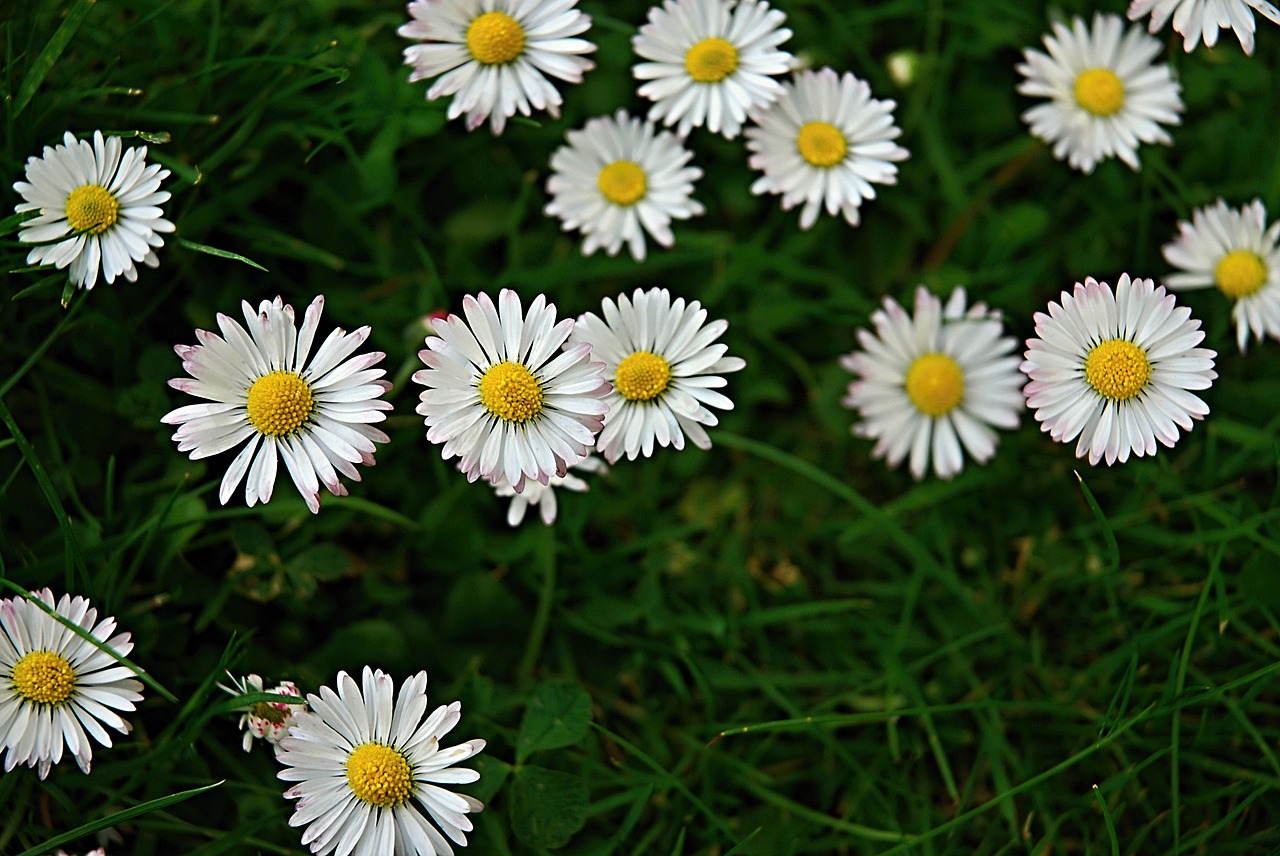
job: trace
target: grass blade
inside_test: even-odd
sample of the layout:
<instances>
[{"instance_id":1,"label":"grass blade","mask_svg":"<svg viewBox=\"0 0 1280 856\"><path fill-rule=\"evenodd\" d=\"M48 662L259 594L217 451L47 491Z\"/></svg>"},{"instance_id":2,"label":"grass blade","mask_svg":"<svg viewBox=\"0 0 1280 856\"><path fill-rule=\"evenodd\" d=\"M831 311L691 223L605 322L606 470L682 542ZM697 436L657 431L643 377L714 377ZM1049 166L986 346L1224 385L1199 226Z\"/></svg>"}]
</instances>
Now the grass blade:
<instances>
[{"instance_id":1,"label":"grass blade","mask_svg":"<svg viewBox=\"0 0 1280 856\"><path fill-rule=\"evenodd\" d=\"M20 114L42 84L76 33L95 4L97 0L77 0L68 12L60 25L44 48L32 64L23 80L14 103L13 116Z\"/></svg>"},{"instance_id":2,"label":"grass blade","mask_svg":"<svg viewBox=\"0 0 1280 856\"><path fill-rule=\"evenodd\" d=\"M217 257L239 261L264 272L269 272L267 268L242 255L229 251L216 248L180 238L175 243L185 248Z\"/></svg>"}]
</instances>

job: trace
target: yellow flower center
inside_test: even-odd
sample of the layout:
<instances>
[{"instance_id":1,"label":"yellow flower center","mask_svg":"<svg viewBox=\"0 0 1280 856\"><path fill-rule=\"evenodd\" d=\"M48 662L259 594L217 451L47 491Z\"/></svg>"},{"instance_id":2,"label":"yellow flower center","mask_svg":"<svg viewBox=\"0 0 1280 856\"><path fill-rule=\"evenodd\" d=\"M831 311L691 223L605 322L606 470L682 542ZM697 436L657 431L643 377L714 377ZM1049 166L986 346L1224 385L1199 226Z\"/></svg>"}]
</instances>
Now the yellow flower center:
<instances>
[{"instance_id":1,"label":"yellow flower center","mask_svg":"<svg viewBox=\"0 0 1280 856\"><path fill-rule=\"evenodd\" d=\"M626 356L618 365L614 381L615 388L622 397L633 402L648 402L658 397L668 388L672 375L670 365L663 357L647 351L639 351Z\"/></svg>"},{"instance_id":2,"label":"yellow flower center","mask_svg":"<svg viewBox=\"0 0 1280 856\"><path fill-rule=\"evenodd\" d=\"M1125 87L1117 75L1109 69L1101 68L1093 68L1082 72L1076 79L1074 86L1074 95L1077 102L1083 109L1094 115L1102 117L1110 116L1120 110L1124 103L1125 95Z\"/></svg>"},{"instance_id":3,"label":"yellow flower center","mask_svg":"<svg viewBox=\"0 0 1280 856\"><path fill-rule=\"evenodd\" d=\"M381 808L389 808L401 805L408 801L414 790L414 781L410 764L405 754L393 748L377 743L370 742L359 745L351 752L346 763L347 782L355 796L367 804Z\"/></svg>"},{"instance_id":4,"label":"yellow flower center","mask_svg":"<svg viewBox=\"0 0 1280 856\"><path fill-rule=\"evenodd\" d=\"M261 434L273 437L287 436L296 432L306 424L315 408L315 399L310 386L296 372L274 371L257 379L248 390L247 417L252 426Z\"/></svg>"},{"instance_id":5,"label":"yellow flower center","mask_svg":"<svg viewBox=\"0 0 1280 856\"><path fill-rule=\"evenodd\" d=\"M479 380L478 387L480 401L490 414L507 422L522 423L535 419L540 415L543 407L543 392L536 378L528 368L519 362L503 361L490 367Z\"/></svg>"},{"instance_id":6,"label":"yellow flower center","mask_svg":"<svg viewBox=\"0 0 1280 856\"><path fill-rule=\"evenodd\" d=\"M1091 349L1084 363L1085 378L1091 387L1105 398L1117 402L1126 401L1138 395L1148 382L1151 374L1151 367L1144 351L1133 343L1122 339L1114 339L1099 343Z\"/></svg>"},{"instance_id":7,"label":"yellow flower center","mask_svg":"<svg viewBox=\"0 0 1280 856\"><path fill-rule=\"evenodd\" d=\"M690 76L696 81L704 83L718 83L735 71L738 66L738 50L729 42L719 37L710 37L700 41L691 47L686 54L685 67Z\"/></svg>"},{"instance_id":8,"label":"yellow flower center","mask_svg":"<svg viewBox=\"0 0 1280 856\"><path fill-rule=\"evenodd\" d=\"M76 233L101 234L116 224L119 218L119 204L116 198L106 189L98 185L88 184L75 189L67 196L64 206L67 222Z\"/></svg>"},{"instance_id":9,"label":"yellow flower center","mask_svg":"<svg viewBox=\"0 0 1280 856\"><path fill-rule=\"evenodd\" d=\"M811 165L821 168L830 168L843 161L847 153L847 141L843 133L829 123L817 121L805 123L800 129L797 138L797 151Z\"/></svg>"},{"instance_id":10,"label":"yellow flower center","mask_svg":"<svg viewBox=\"0 0 1280 856\"><path fill-rule=\"evenodd\" d=\"M619 160L606 165L598 174L598 185L601 192L609 202L621 206L630 206L644 197L647 191L647 178L643 169L632 161Z\"/></svg>"},{"instance_id":11,"label":"yellow flower center","mask_svg":"<svg viewBox=\"0 0 1280 856\"><path fill-rule=\"evenodd\" d=\"M466 34L466 43L469 51L474 60L484 65L498 65L508 63L522 54L525 43L525 33L520 24L508 14L498 11L491 11L477 16L468 27Z\"/></svg>"},{"instance_id":12,"label":"yellow flower center","mask_svg":"<svg viewBox=\"0 0 1280 856\"><path fill-rule=\"evenodd\" d=\"M17 661L11 672L10 679L14 692L25 700L36 704L61 705L73 695L76 684L76 674L69 661L59 654L46 650L36 650L25 655Z\"/></svg>"},{"instance_id":13,"label":"yellow flower center","mask_svg":"<svg viewBox=\"0 0 1280 856\"><path fill-rule=\"evenodd\" d=\"M965 387L963 371L953 358L941 353L927 353L916 359L907 372L905 384L908 397L920 412L931 417L942 416L954 409L963 399Z\"/></svg>"},{"instance_id":14,"label":"yellow flower center","mask_svg":"<svg viewBox=\"0 0 1280 856\"><path fill-rule=\"evenodd\" d=\"M1257 254L1243 250L1237 250L1228 253L1219 261L1215 269L1215 284L1226 296L1236 299L1248 296L1258 291L1265 284L1268 274L1267 266Z\"/></svg>"}]
</instances>

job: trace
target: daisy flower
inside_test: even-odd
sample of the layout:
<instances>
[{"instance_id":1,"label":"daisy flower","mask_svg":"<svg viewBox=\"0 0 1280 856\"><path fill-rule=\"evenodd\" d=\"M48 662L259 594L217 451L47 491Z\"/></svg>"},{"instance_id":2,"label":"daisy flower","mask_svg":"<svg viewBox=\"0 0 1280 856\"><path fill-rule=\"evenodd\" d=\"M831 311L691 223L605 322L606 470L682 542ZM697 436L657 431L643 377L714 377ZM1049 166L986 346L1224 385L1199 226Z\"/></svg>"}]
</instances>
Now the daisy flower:
<instances>
[{"instance_id":1,"label":"daisy flower","mask_svg":"<svg viewBox=\"0 0 1280 856\"><path fill-rule=\"evenodd\" d=\"M1192 390L1206 390L1215 378L1213 350L1195 347L1205 338L1198 322L1150 279L1131 279L1124 273L1114 288L1089 278L1048 306L1049 313L1035 313L1037 338L1029 339L1021 369L1030 379L1023 391L1041 426L1055 441L1067 443L1079 436L1076 453L1094 465L1105 458L1107 465L1127 461L1131 453L1139 457L1156 454L1158 442L1171 448L1179 438L1179 427L1188 432L1210 409Z\"/></svg>"},{"instance_id":2,"label":"daisy flower","mask_svg":"<svg viewBox=\"0 0 1280 856\"><path fill-rule=\"evenodd\" d=\"M265 692L279 695L299 697L299 701L295 703L260 701L246 707L239 720L238 727L245 731L242 741L243 751L250 752L255 738L261 739L276 748L283 737L287 736L289 727L295 723L296 716L307 712L299 688L292 681L284 681L268 689L264 689L264 681L259 675L250 674L244 678L238 678L228 672L234 686L230 687L219 684L220 688L234 696L241 696Z\"/></svg>"},{"instance_id":3,"label":"daisy flower","mask_svg":"<svg viewBox=\"0 0 1280 856\"><path fill-rule=\"evenodd\" d=\"M1231 209L1220 199L1213 205L1194 211L1191 222L1179 221L1179 237L1162 249L1165 259L1181 271L1166 278L1169 290L1195 289L1215 286L1232 301L1239 349L1245 351L1251 331L1259 340L1268 335L1280 339L1280 221L1267 228L1265 207L1259 199L1240 209Z\"/></svg>"},{"instance_id":4,"label":"daisy flower","mask_svg":"<svg viewBox=\"0 0 1280 856\"><path fill-rule=\"evenodd\" d=\"M271 500L280 458L311 512L318 512L320 484L337 497L348 493L337 474L361 481L354 464L374 465L375 443L388 443L389 437L369 423L381 422L392 405L379 399L391 386L381 378L386 370L370 368L386 357L382 351L350 356L371 334L368 325L348 334L339 327L329 334L308 362L324 305L324 296L317 296L307 308L300 332L295 326L295 311L280 298L261 302L256 312L247 301L241 304L248 330L221 312L216 317L223 336L197 329L199 344L174 347L190 377L169 380L169 386L210 402L176 408L160 421L180 426L172 437L193 460L209 457L245 443L222 479L218 498L224 505L244 479L247 505Z\"/></svg>"},{"instance_id":5,"label":"daisy flower","mask_svg":"<svg viewBox=\"0 0 1280 856\"><path fill-rule=\"evenodd\" d=\"M517 493L505 479L501 477L494 487L496 495L501 498L511 498L506 520L510 526L515 527L521 524L529 507L536 506L540 509L540 515L545 525L553 525L557 512L556 487L578 492L585 492L589 490L588 482L567 471L564 476L552 476L545 485L534 482L526 482L522 493ZM609 468L598 458L593 455L589 455L570 469L584 472L606 474Z\"/></svg>"},{"instance_id":6,"label":"daisy flower","mask_svg":"<svg viewBox=\"0 0 1280 856\"><path fill-rule=\"evenodd\" d=\"M1015 339L1005 335L1000 313L979 302L966 310L966 290L957 286L945 305L922 285L916 289L914 311L910 316L894 299L886 297L882 308L871 315L875 331L859 330L857 334L861 349L841 358L840 365L859 378L850 384L843 405L858 411L862 421L853 426L853 434L877 441L872 454L896 468L907 456L912 477L922 480L931 461L939 478L949 479L963 471L965 453L981 464L993 458L999 438L993 428L1016 429L1024 405Z\"/></svg>"},{"instance_id":7,"label":"daisy flower","mask_svg":"<svg viewBox=\"0 0 1280 856\"><path fill-rule=\"evenodd\" d=\"M756 125L746 130L749 166L764 173L750 186L753 194L781 194L783 211L803 203L800 222L801 229L811 228L824 206L829 215L841 214L850 225L858 225L861 201L876 198L872 183L895 184L898 168L893 162L907 160L910 152L892 141L902 134L892 121L893 100L873 100L869 84L848 73L841 75L829 68L798 73L793 82L783 84L783 95L771 106L754 116Z\"/></svg>"},{"instance_id":8,"label":"daisy flower","mask_svg":"<svg viewBox=\"0 0 1280 856\"><path fill-rule=\"evenodd\" d=\"M1188 53L1192 52L1203 35L1204 44L1210 48L1216 44L1220 28L1234 30L1246 55L1253 54L1255 39L1255 22L1252 12L1256 11L1274 23L1280 24L1280 9L1266 0L1132 0L1127 17L1134 22L1146 15L1150 14L1149 31L1155 34L1173 16L1173 29L1184 36L1184 50Z\"/></svg>"},{"instance_id":9,"label":"daisy flower","mask_svg":"<svg viewBox=\"0 0 1280 856\"><path fill-rule=\"evenodd\" d=\"M721 374L743 370L746 361L725 355L729 346L715 341L727 330L728 322L720 319L706 324L707 313L696 300L686 305L684 298L673 300L665 287L651 289L602 301L603 318L589 312L580 318L570 340L591 348L592 355L605 361L605 375L614 385L606 400L609 408L596 448L613 464L625 453L629 460L652 454L655 445L683 449L686 434L697 447L708 450L712 444L703 426L715 426L719 420L709 408L732 410L732 400L716 390L728 384Z\"/></svg>"},{"instance_id":10,"label":"daisy flower","mask_svg":"<svg viewBox=\"0 0 1280 856\"><path fill-rule=\"evenodd\" d=\"M770 76L789 72L794 57L777 47L791 36L791 31L782 27L786 15L759 0L665 0L661 8L651 7L647 22L632 39L635 52L647 61L634 66L633 75L644 82L637 93L654 102L648 117L669 126L677 123L680 136L702 125L731 139L737 136L749 111L771 104L782 92L781 84Z\"/></svg>"},{"instance_id":11,"label":"daisy flower","mask_svg":"<svg viewBox=\"0 0 1280 856\"><path fill-rule=\"evenodd\" d=\"M65 748L85 774L91 772L91 739L108 748L113 744L104 726L127 735L132 726L117 713L135 711L134 703L141 700L142 683L135 679L133 671L119 662L108 650L124 658L134 649L129 633L116 634L115 618L97 619L98 612L84 597L64 595L56 604L50 588L31 595L94 637L98 644L87 641L28 599L17 597L0 600L0 748L7 749L4 768L6 773L21 763L38 768L39 777L44 780L53 764L60 763Z\"/></svg>"},{"instance_id":12,"label":"daisy flower","mask_svg":"<svg viewBox=\"0 0 1280 856\"><path fill-rule=\"evenodd\" d=\"M286 767L277 776L295 784L284 793L287 799L299 799L289 825L307 827L301 841L312 853L409 854L454 854L445 836L460 846L467 845L466 833L474 828L467 814L483 810L482 802L440 786L478 781L477 771L453 766L483 751L486 741L477 739L442 749L439 742L461 719L459 702L439 707L423 720L428 704L426 671L420 672L403 683L393 706L394 682L386 673L364 666L361 685L344 671L337 674L337 692L327 687L306 697L312 713L300 716L281 743L277 760ZM437 831L420 808L440 827Z\"/></svg>"},{"instance_id":13,"label":"daisy flower","mask_svg":"<svg viewBox=\"0 0 1280 856\"><path fill-rule=\"evenodd\" d=\"M1172 144L1172 138L1160 125L1179 125L1183 104L1168 64L1152 62L1162 49L1161 43L1136 27L1126 27L1120 16L1096 13L1091 30L1081 18L1073 17L1071 28L1054 22L1052 35L1043 36L1048 55L1030 48L1024 50L1025 61L1016 68L1026 79L1016 87L1021 94L1051 99L1021 114L1034 136L1052 145L1054 157L1089 175L1100 161L1116 155L1133 169L1139 169L1138 143Z\"/></svg>"},{"instance_id":14,"label":"daisy flower","mask_svg":"<svg viewBox=\"0 0 1280 856\"><path fill-rule=\"evenodd\" d=\"M665 248L675 242L669 223L674 219L686 219L704 212L703 206L691 197L693 182L702 176L702 169L686 165L693 156L673 133L657 130L654 124L630 117L625 110L618 110L614 117L598 117L587 122L584 128L567 132L567 143L556 150L550 161L553 172L545 187L553 199L544 209L546 214L560 218L566 231L577 229L584 234L582 253L589 256L602 246L609 255L616 255L625 241L635 261L643 261L646 253L645 232Z\"/></svg>"},{"instance_id":15,"label":"daisy flower","mask_svg":"<svg viewBox=\"0 0 1280 856\"><path fill-rule=\"evenodd\" d=\"M507 120L518 111L528 117L535 108L558 118L562 97L547 75L573 84L580 83L585 72L595 67L592 61L580 56L595 51L595 44L576 37L590 28L591 18L575 8L577 0L412 0L407 7L412 20L397 30L400 36L421 42L404 50L405 64L413 67L409 83L442 75L427 91L427 100L453 95L447 114L450 121L465 113L467 130L474 130L488 118L494 135L502 134Z\"/></svg>"},{"instance_id":16,"label":"daisy flower","mask_svg":"<svg viewBox=\"0 0 1280 856\"><path fill-rule=\"evenodd\" d=\"M145 165L147 147L131 147L122 152L121 138L95 131L92 144L66 131L63 144L44 148L42 158L28 158L25 180L12 185L25 199L14 208L17 213L39 211L39 216L23 222L18 238L21 242L42 244L28 252L27 263L33 265L53 264L59 270L70 267L69 278L78 287L93 289L100 274L110 284L121 275L130 282L137 281L137 261L154 268L159 265L155 250L165 243L158 233L174 232L176 226L162 217L160 205L170 199L170 192L159 190L160 184L171 172L157 164Z\"/></svg>"},{"instance_id":17,"label":"daisy flower","mask_svg":"<svg viewBox=\"0 0 1280 856\"><path fill-rule=\"evenodd\" d=\"M610 388L602 376L604 364L590 361L590 346L577 343L560 352L575 324L571 318L555 323L555 307L539 294L523 316L520 298L510 289L501 290L497 306L487 294L463 298L463 318L453 314L434 323L435 336L429 336L419 356L427 368L414 373L413 380L427 387L416 411L425 418L428 441L441 444L444 460L460 456L460 468L472 482L481 477L496 484L501 477L517 492L523 492L527 479L544 485L587 456L609 406L602 400Z\"/></svg>"}]
</instances>

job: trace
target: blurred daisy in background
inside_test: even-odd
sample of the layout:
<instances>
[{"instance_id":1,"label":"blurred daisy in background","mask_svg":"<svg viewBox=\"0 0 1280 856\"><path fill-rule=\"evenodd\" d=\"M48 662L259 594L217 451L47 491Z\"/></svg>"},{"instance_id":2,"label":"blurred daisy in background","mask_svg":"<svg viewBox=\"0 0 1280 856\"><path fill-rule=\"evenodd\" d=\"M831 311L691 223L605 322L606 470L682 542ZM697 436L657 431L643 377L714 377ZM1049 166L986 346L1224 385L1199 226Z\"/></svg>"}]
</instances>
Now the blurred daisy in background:
<instances>
[{"instance_id":1,"label":"blurred daisy in background","mask_svg":"<svg viewBox=\"0 0 1280 856\"><path fill-rule=\"evenodd\" d=\"M7 750L4 767L6 773L19 764L38 768L38 776L44 780L53 764L61 762L65 748L86 775L91 770L91 739L108 748L113 744L105 726L126 735L132 726L117 713L134 711L143 687L130 668L120 663L109 651L125 658L134 648L129 633L116 634L115 618L97 619L98 612L84 597L64 595L56 604L51 590L47 588L30 594L62 617L91 634L98 644L86 640L30 600L19 596L0 600L0 747Z\"/></svg>"},{"instance_id":2,"label":"blurred daisy in background","mask_svg":"<svg viewBox=\"0 0 1280 856\"><path fill-rule=\"evenodd\" d=\"M637 91L641 97L654 101L647 118L669 126L677 124L681 136L700 126L731 139L738 135L749 111L772 103L782 93L782 85L772 77L789 71L794 57L777 47L791 36L791 31L782 27L786 15L759 0L665 0L662 7L650 8L647 22L631 40L636 54L647 61L633 67L634 77L645 82Z\"/></svg>"},{"instance_id":3,"label":"blurred daisy in background","mask_svg":"<svg viewBox=\"0 0 1280 856\"><path fill-rule=\"evenodd\" d=\"M575 37L590 29L591 18L575 8L577 0L413 0L407 7L412 20L397 29L400 36L422 42L404 49L405 64L413 67L409 83L442 75L427 91L427 100L453 95L447 114L450 121L465 113L467 129L472 131L489 118L493 134L502 134L507 120L518 111L526 117L541 109L558 118L562 97L548 76L573 84L581 83L584 73L594 67L594 62L581 56L597 49L593 43Z\"/></svg>"},{"instance_id":4,"label":"blurred daisy in background","mask_svg":"<svg viewBox=\"0 0 1280 856\"><path fill-rule=\"evenodd\" d=\"M585 492L589 490L588 482L574 474L573 470L585 473L607 474L609 468L598 458L591 454L575 464L564 476L552 476L546 485L527 481L522 492L518 494L505 479L501 477L494 487L496 495L501 498L511 498L507 515L507 523L514 528L523 522L529 507L538 506L540 516L545 525L552 525L556 519L558 507L555 491L560 488L576 492Z\"/></svg>"},{"instance_id":5,"label":"blurred daisy in background","mask_svg":"<svg viewBox=\"0 0 1280 856\"><path fill-rule=\"evenodd\" d=\"M245 732L242 741L242 747L245 752L251 751L254 738L262 739L278 751L279 740L288 735L288 729L295 721L296 716L306 712L306 705L296 684L290 681L283 681L271 688L264 688L264 681L259 675L251 674L243 678L238 678L228 672L233 686L229 687L219 684L220 688L234 696L264 693L298 697L298 701L294 703L271 701L259 701L246 706L239 720L238 727Z\"/></svg>"},{"instance_id":6,"label":"blurred daisy in background","mask_svg":"<svg viewBox=\"0 0 1280 856\"><path fill-rule=\"evenodd\" d=\"M1021 114L1034 136L1052 145L1054 157L1089 175L1100 161L1117 156L1136 171L1140 167L1136 149L1140 143L1172 144L1172 138L1161 125L1179 125L1183 104L1168 64L1152 62L1162 52L1162 44L1136 27L1127 27L1118 15L1096 13L1091 28L1079 17L1073 17L1070 27L1055 21L1052 34L1042 38L1049 54L1030 48L1024 50L1025 61L1016 68L1026 78L1016 89L1024 95L1051 99Z\"/></svg>"},{"instance_id":7,"label":"blurred daisy in background","mask_svg":"<svg viewBox=\"0 0 1280 856\"><path fill-rule=\"evenodd\" d=\"M752 194L780 194L783 211L803 203L799 227L810 229L823 207L830 216L841 214L850 225L858 225L860 204L877 196L873 184L895 184L898 169L894 162L907 160L910 152L894 142L902 133L893 123L894 100L873 100L869 85L848 72L840 76L830 68L798 73L793 81L783 85L783 93L775 104L753 115L756 125L746 130L750 167L764 173L751 186Z\"/></svg>"},{"instance_id":8,"label":"blurred daisy in background","mask_svg":"<svg viewBox=\"0 0 1280 856\"><path fill-rule=\"evenodd\" d=\"M466 815L483 810L482 802L440 786L476 782L480 773L456 765L483 751L486 741L477 739L443 749L439 743L461 719L459 702L439 707L423 720L428 706L426 671L419 672L402 684L397 698L392 677L365 665L360 684L344 671L337 675L337 691L322 686L319 694L306 696L312 713L299 718L281 742L277 760L285 766L278 778L296 783L285 792L285 798L298 800L289 825L306 827L301 842L315 854L453 854L447 838L462 847L474 825ZM440 827L438 831L420 809Z\"/></svg>"},{"instance_id":9,"label":"blurred daisy in background","mask_svg":"<svg viewBox=\"0 0 1280 856\"><path fill-rule=\"evenodd\" d=\"M1230 29L1234 31L1246 55L1252 55L1255 45L1255 21L1252 13L1256 11L1274 23L1280 24L1280 9L1266 0L1132 0L1128 13L1129 20L1136 21L1150 14L1149 31L1156 34L1172 16L1174 30L1184 36L1184 50L1188 53L1193 51L1202 37L1205 45L1212 48L1217 42L1219 29Z\"/></svg>"},{"instance_id":10,"label":"blurred daisy in background","mask_svg":"<svg viewBox=\"0 0 1280 856\"><path fill-rule=\"evenodd\" d=\"M608 413L596 446L611 464L624 455L630 460L651 456L655 446L683 449L686 434L698 448L709 449L712 443L703 426L715 426L719 421L710 408L733 409L732 400L716 390L728 385L722 374L742 370L746 361L725 355L729 346L715 341L729 328L727 320L706 321L708 312L696 300L686 304L682 297L673 301L666 288L653 288L647 291L637 289L629 300L625 294L602 300L603 318L589 312L581 316L570 340L590 347L593 357L605 361L605 377L612 380L613 388L606 398Z\"/></svg>"},{"instance_id":11,"label":"blurred daisy in background","mask_svg":"<svg viewBox=\"0 0 1280 856\"><path fill-rule=\"evenodd\" d=\"M1176 305L1174 297L1148 279L1132 279L1124 273L1114 289L1089 277L1048 307L1049 313L1035 313L1036 337L1028 340L1021 369L1030 379L1023 390L1041 428L1057 441L1067 443L1079 436L1076 453L1094 465L1104 459L1108 465L1126 462L1131 454L1139 457L1156 454L1158 442L1172 448L1179 437L1179 427L1188 432L1210 409L1193 391L1208 389L1217 375L1213 370L1216 351L1196 347L1205 337L1198 320L1191 319L1189 308Z\"/></svg>"},{"instance_id":12,"label":"blurred daisy in background","mask_svg":"<svg viewBox=\"0 0 1280 856\"><path fill-rule=\"evenodd\" d=\"M199 344L174 347L191 377L169 380L169 386L210 402L179 407L162 417L162 423L180 425L172 437L181 452L189 452L192 460L206 458L245 444L228 468L220 485L219 500L224 505L243 480L247 505L270 501L281 459L311 512L318 512L320 485L336 496L348 495L338 473L359 482L361 477L354 464L374 465L375 443L388 443L389 437L370 423L382 422L393 405L380 399L391 388L383 369L371 368L386 356L382 351L351 356L372 332L367 325L349 334L338 327L311 353L324 304L324 296L317 296L306 310L301 330L296 329L294 308L278 298L260 303L256 311L247 301L241 303L247 329L221 312L216 317L223 336L196 329Z\"/></svg>"},{"instance_id":13,"label":"blurred daisy in background","mask_svg":"<svg viewBox=\"0 0 1280 856\"><path fill-rule=\"evenodd\" d=\"M43 244L29 251L27 262L32 265L53 264L58 270L70 267L69 277L74 286L93 289L100 275L108 284L121 276L131 282L136 281L138 261L154 268L159 265L155 250L165 244L159 233L172 233L176 227L162 216L160 205L170 199L170 192L158 189L171 172L157 164L146 165L147 146L123 148L120 138L94 131L93 142L78 139L68 130L61 145L45 147L42 156L27 159L26 180L13 185L25 200L14 207L17 213L39 211L39 216L23 222L18 237L21 242Z\"/></svg>"},{"instance_id":14,"label":"blurred daisy in background","mask_svg":"<svg viewBox=\"0 0 1280 856\"><path fill-rule=\"evenodd\" d=\"M1179 237L1162 249L1165 259L1180 271L1167 276L1166 283L1170 291L1215 287L1231 300L1239 349L1245 352L1251 331L1259 340L1269 336L1280 339L1280 221L1267 228L1265 207L1259 199L1240 209L1231 209L1222 198L1214 204L1194 211L1191 222L1179 221Z\"/></svg>"},{"instance_id":15,"label":"blurred daisy in background","mask_svg":"<svg viewBox=\"0 0 1280 856\"><path fill-rule=\"evenodd\" d=\"M992 428L1015 429L1025 405L1020 389L1024 380L1018 369L1017 340L1005 335L1000 313L979 302L966 310L966 290L956 287L945 305L922 285L916 289L913 315L888 296L872 317L875 332L860 330L856 333L861 349L841 358L841 366L859 378L850 384L843 405L858 411L861 420L852 428L855 435L876 440L873 457L882 458L893 468L909 457L909 470L915 479L923 479L931 460L935 474L946 480L963 471L965 453L979 463L987 463L995 454L999 436Z\"/></svg>"},{"instance_id":16,"label":"blurred daisy in background","mask_svg":"<svg viewBox=\"0 0 1280 856\"><path fill-rule=\"evenodd\" d=\"M584 234L582 253L589 256L602 246L609 255L616 255L625 242L636 261L643 261L646 255L645 232L665 248L675 243L669 222L702 214L705 208L691 197L694 182L703 175L701 168L686 166L692 156L674 133L658 131L652 123L631 117L622 109L612 117L598 117L587 122L584 128L566 132L567 144L556 149L550 161L552 172L545 189L553 197L544 210L547 215L560 218L566 231L577 229Z\"/></svg>"},{"instance_id":17,"label":"blurred daisy in background","mask_svg":"<svg viewBox=\"0 0 1280 856\"><path fill-rule=\"evenodd\" d=\"M601 362L592 362L590 346L578 343L561 350L574 327L573 318L555 322L556 307L539 294L523 315L519 296L509 288L501 290L497 306L487 294L463 298L463 318L453 314L434 323L435 336L429 336L419 356L427 368L414 373L413 380L427 387L416 411L425 418L428 441L441 444L444 460L460 456L459 467L472 482L481 477L496 485L502 479L519 494L530 480L544 485L587 456L609 407L602 399L609 390Z\"/></svg>"}]
</instances>

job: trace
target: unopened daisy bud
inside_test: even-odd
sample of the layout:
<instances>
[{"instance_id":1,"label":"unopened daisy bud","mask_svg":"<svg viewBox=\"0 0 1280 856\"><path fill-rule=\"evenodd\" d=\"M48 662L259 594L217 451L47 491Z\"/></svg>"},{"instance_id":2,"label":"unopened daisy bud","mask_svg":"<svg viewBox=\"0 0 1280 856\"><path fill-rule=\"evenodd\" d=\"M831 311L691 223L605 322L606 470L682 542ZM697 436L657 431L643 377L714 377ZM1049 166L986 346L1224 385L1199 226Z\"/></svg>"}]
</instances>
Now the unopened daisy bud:
<instances>
[{"instance_id":1,"label":"unopened daisy bud","mask_svg":"<svg viewBox=\"0 0 1280 856\"><path fill-rule=\"evenodd\" d=\"M919 71L921 60L920 54L916 51L908 49L903 49L890 54L886 61L886 68L891 78L899 87L908 88L915 80Z\"/></svg>"},{"instance_id":2,"label":"unopened daisy bud","mask_svg":"<svg viewBox=\"0 0 1280 856\"><path fill-rule=\"evenodd\" d=\"M227 672L234 686L230 687L219 684L220 688L234 696L264 693L299 697L296 703L269 701L257 701L245 707L237 725L243 732L242 746L245 752L250 752L254 738L263 740L278 750L279 741L288 734L289 727L294 724L297 716L306 712L306 705L297 686L292 681L283 681L271 688L264 688L264 681L259 675L250 674L243 678L238 678Z\"/></svg>"}]
</instances>

